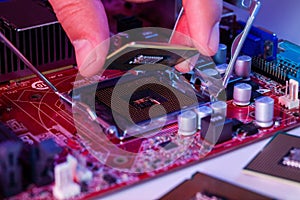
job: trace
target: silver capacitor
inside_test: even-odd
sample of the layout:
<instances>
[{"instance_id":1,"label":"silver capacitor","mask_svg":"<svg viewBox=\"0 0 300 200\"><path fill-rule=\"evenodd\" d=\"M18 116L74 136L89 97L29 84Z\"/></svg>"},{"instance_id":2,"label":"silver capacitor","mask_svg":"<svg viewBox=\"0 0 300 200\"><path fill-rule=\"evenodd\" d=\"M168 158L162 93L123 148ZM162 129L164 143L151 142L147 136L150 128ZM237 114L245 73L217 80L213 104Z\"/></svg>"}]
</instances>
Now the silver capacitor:
<instances>
[{"instance_id":1,"label":"silver capacitor","mask_svg":"<svg viewBox=\"0 0 300 200\"><path fill-rule=\"evenodd\" d=\"M219 114L224 117L226 117L227 113L227 103L224 101L217 101L213 103L212 103L210 107L212 108L213 112L213 114Z\"/></svg>"},{"instance_id":2,"label":"silver capacitor","mask_svg":"<svg viewBox=\"0 0 300 200\"><path fill-rule=\"evenodd\" d=\"M219 74L217 70L216 69L208 68L209 69L204 69L202 72L206 75L210 77L217 77Z\"/></svg>"},{"instance_id":3,"label":"silver capacitor","mask_svg":"<svg viewBox=\"0 0 300 200\"><path fill-rule=\"evenodd\" d=\"M251 95L252 87L252 86L246 83L239 83L234 86L233 97L233 103L239 106L245 106L250 104Z\"/></svg>"},{"instance_id":4,"label":"silver capacitor","mask_svg":"<svg viewBox=\"0 0 300 200\"><path fill-rule=\"evenodd\" d=\"M214 68L222 75L225 74L226 70L228 66L228 64L226 63L218 65Z\"/></svg>"},{"instance_id":5,"label":"silver capacitor","mask_svg":"<svg viewBox=\"0 0 300 200\"><path fill-rule=\"evenodd\" d=\"M213 110L210 107L206 106L202 106L194 110L197 115L197 127L200 131L201 127L201 122L202 118L203 118L212 114Z\"/></svg>"},{"instance_id":6,"label":"silver capacitor","mask_svg":"<svg viewBox=\"0 0 300 200\"><path fill-rule=\"evenodd\" d=\"M265 97L261 97L255 100L255 121L257 125L263 128L265 128L269 127L273 125L274 109L274 99L270 98L272 97L263 96Z\"/></svg>"},{"instance_id":7,"label":"silver capacitor","mask_svg":"<svg viewBox=\"0 0 300 200\"><path fill-rule=\"evenodd\" d=\"M179 115L178 116L178 133L181 135L185 136L189 136L195 134L197 130L197 116L195 112L191 110L183 112Z\"/></svg>"},{"instance_id":8,"label":"silver capacitor","mask_svg":"<svg viewBox=\"0 0 300 200\"><path fill-rule=\"evenodd\" d=\"M251 68L252 58L250 56L244 55L243 56L239 56L236 61L235 66L235 73L236 75L245 79L249 78L250 76Z\"/></svg>"},{"instance_id":9,"label":"silver capacitor","mask_svg":"<svg viewBox=\"0 0 300 200\"><path fill-rule=\"evenodd\" d=\"M218 65L221 64L226 63L227 53L227 46L224 44L219 44L219 47L217 52L213 57L214 62Z\"/></svg>"}]
</instances>

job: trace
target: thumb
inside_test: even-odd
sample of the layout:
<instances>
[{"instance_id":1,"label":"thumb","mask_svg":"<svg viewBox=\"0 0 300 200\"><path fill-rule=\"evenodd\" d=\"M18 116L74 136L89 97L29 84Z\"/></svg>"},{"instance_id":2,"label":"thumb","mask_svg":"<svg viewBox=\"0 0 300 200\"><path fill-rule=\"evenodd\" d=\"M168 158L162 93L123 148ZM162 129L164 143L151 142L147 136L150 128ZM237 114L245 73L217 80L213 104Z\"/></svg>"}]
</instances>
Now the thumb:
<instances>
[{"instance_id":1,"label":"thumb","mask_svg":"<svg viewBox=\"0 0 300 200\"><path fill-rule=\"evenodd\" d=\"M73 45L75 49L77 64L79 68L79 72L84 76L91 76L96 74L102 70L105 61L109 46L108 37L109 39L109 30L108 26L107 19L104 8L100 0L91 0L87 1L83 0L49 0L59 21L67 34Z\"/></svg>"},{"instance_id":2,"label":"thumb","mask_svg":"<svg viewBox=\"0 0 300 200\"><path fill-rule=\"evenodd\" d=\"M219 43L219 22L221 18L222 10L222 0L183 0L183 6L185 10L186 19L188 26L189 33L192 39L195 46L201 53L205 55L210 56L214 55L217 51Z\"/></svg>"}]
</instances>

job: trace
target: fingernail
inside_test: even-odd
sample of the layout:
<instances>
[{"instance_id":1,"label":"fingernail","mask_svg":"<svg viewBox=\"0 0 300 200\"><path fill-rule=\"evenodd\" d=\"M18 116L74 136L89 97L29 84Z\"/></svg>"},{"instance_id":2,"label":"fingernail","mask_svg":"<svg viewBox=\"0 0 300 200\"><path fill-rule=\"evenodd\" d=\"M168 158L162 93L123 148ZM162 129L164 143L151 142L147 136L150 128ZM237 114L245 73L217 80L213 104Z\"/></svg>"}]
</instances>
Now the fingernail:
<instances>
[{"instance_id":1,"label":"fingernail","mask_svg":"<svg viewBox=\"0 0 300 200\"><path fill-rule=\"evenodd\" d=\"M84 76L90 76L92 75L90 71L90 69L96 61L97 60L97 56L95 52L95 49L90 41L85 39L81 39L79 40L73 41L72 43L75 49L77 64L79 68L80 73Z\"/></svg>"},{"instance_id":2,"label":"fingernail","mask_svg":"<svg viewBox=\"0 0 300 200\"><path fill-rule=\"evenodd\" d=\"M213 27L211 31L211 33L209 39L208 46L209 48L212 52L214 54L217 52L219 43L219 22L217 22Z\"/></svg>"}]
</instances>

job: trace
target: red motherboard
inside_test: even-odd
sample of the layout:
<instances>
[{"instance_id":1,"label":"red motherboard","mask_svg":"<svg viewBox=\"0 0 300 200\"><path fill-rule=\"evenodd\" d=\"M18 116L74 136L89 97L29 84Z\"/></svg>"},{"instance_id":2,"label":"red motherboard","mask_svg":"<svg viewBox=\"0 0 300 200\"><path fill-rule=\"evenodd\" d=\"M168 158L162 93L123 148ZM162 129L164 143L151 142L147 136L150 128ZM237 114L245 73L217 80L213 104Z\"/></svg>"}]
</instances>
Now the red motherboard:
<instances>
[{"instance_id":1,"label":"red motherboard","mask_svg":"<svg viewBox=\"0 0 300 200\"><path fill-rule=\"evenodd\" d=\"M75 124L82 124L75 127L72 113L50 89L35 77L24 80L16 81L1 85L0 90L0 119L2 123L7 125L22 141L30 146L41 142L47 139L53 139L62 149L54 161L54 165L65 162L71 154L73 158L77 159L80 170L77 169L77 175L84 172L91 175L89 179L76 178L74 182L80 186L81 192L72 198L81 199L105 195L123 188L128 187L156 177L225 153L243 146L271 136L278 131L290 129L300 124L298 108L290 110L284 108L278 104L278 96L284 95L285 87L263 76L254 73L250 78L260 86L258 92L265 96L269 96L275 100L274 115L274 125L268 128L259 128L257 133L249 135L237 131L230 140L215 145L212 149L204 148L205 144L199 132L191 136L184 136L177 134L178 128L176 123L168 126L147 137L134 137L120 140L111 135L107 135L102 132L97 132L95 137L87 133L96 125L84 119L80 122L75 120ZM25 184L23 191L9 199L46 199L53 198L53 188L55 184L51 183L47 185L38 187L33 184ZM73 68L47 74L48 77L60 91L67 92L73 88L77 74L77 70ZM254 103L244 107L237 106L229 99L227 113L227 117L236 119L245 124L254 122ZM102 79L120 75L121 71L109 71L102 76L97 78ZM88 84L92 80L82 78L80 84ZM103 145L106 141L114 145ZM96 141L91 142L94 138Z\"/></svg>"}]
</instances>

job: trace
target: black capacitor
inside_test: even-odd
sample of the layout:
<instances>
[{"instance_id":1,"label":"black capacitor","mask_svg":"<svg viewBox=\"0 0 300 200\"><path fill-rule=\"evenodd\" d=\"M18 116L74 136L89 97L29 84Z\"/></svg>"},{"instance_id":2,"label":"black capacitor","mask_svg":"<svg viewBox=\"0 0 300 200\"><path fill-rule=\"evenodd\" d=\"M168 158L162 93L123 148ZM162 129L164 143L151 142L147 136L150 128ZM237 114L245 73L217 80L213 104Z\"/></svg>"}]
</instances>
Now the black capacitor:
<instances>
[{"instance_id":1,"label":"black capacitor","mask_svg":"<svg viewBox=\"0 0 300 200\"><path fill-rule=\"evenodd\" d=\"M202 118L201 125L201 137L206 141L212 144L219 144L229 140L232 139L233 125L233 123L231 119L227 118L225 118L221 115L213 115Z\"/></svg>"}]
</instances>

